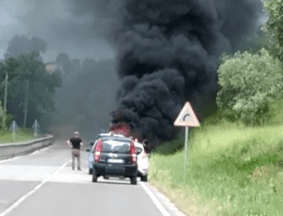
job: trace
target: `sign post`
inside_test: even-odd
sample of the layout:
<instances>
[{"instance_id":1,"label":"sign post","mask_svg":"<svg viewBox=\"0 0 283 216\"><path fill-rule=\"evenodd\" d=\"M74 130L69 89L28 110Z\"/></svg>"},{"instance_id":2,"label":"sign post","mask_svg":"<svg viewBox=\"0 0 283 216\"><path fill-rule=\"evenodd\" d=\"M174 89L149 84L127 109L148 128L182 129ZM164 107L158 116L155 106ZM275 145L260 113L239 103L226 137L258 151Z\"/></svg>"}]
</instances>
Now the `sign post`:
<instances>
[{"instance_id":1,"label":"sign post","mask_svg":"<svg viewBox=\"0 0 283 216\"><path fill-rule=\"evenodd\" d=\"M185 135L185 144L184 159L184 181L185 183L185 178L187 170L187 162L188 146L188 139L189 141L188 137L188 133L189 129L186 125L185 130L186 128Z\"/></svg>"},{"instance_id":2,"label":"sign post","mask_svg":"<svg viewBox=\"0 0 283 216\"><path fill-rule=\"evenodd\" d=\"M174 126L180 126L185 127L185 140L184 159L184 183L186 179L187 165L187 161L188 147L189 137L188 139L189 133L189 127L199 127L200 125L200 124L189 102L186 102L184 106L178 116L174 123Z\"/></svg>"},{"instance_id":3,"label":"sign post","mask_svg":"<svg viewBox=\"0 0 283 216\"><path fill-rule=\"evenodd\" d=\"M8 129L12 130L12 141L15 142L15 135L16 131L20 128L17 126L15 119L10 126L10 128Z\"/></svg>"},{"instance_id":4,"label":"sign post","mask_svg":"<svg viewBox=\"0 0 283 216\"><path fill-rule=\"evenodd\" d=\"M36 139L38 131L40 127L37 120L36 119L32 127L33 129L34 127L34 136Z\"/></svg>"},{"instance_id":5,"label":"sign post","mask_svg":"<svg viewBox=\"0 0 283 216\"><path fill-rule=\"evenodd\" d=\"M6 130L6 115L7 99L7 92L8 88L7 90L8 80L8 73L6 73L5 82L5 86L4 101L4 112L2 122L2 128Z\"/></svg>"}]
</instances>

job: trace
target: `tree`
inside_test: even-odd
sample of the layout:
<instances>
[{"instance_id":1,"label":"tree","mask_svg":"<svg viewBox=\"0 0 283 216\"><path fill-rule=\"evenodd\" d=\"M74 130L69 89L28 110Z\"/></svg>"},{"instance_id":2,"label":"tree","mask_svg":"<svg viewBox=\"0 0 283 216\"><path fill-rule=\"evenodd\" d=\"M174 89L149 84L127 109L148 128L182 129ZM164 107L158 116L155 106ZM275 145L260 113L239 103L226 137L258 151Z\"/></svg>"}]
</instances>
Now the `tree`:
<instances>
[{"instance_id":1,"label":"tree","mask_svg":"<svg viewBox=\"0 0 283 216\"><path fill-rule=\"evenodd\" d=\"M4 77L7 72L9 75L7 110L10 114L12 114L18 123L19 124L23 124L24 120L24 116L25 104L27 101L27 108L28 112L27 117L27 125L31 125L35 119L40 119L40 117L50 111L54 110L54 104L53 100L55 95L55 89L61 86L61 79L59 75L55 73L51 74L47 73L45 66L42 62L38 60L38 54L34 53L32 54L22 55L15 57L11 57L0 63L0 78ZM4 92L1 88L0 97L4 99Z\"/></svg>"},{"instance_id":2,"label":"tree","mask_svg":"<svg viewBox=\"0 0 283 216\"><path fill-rule=\"evenodd\" d=\"M41 57L39 55L41 53L45 53L47 44L41 39L37 37L33 37L30 39L29 39L22 35L21 36L17 35L15 35L8 43L9 45L7 49L5 55L4 53L5 59L6 59L10 57L14 57L22 55L32 54L33 53L37 54L38 60L41 60Z\"/></svg>"},{"instance_id":3,"label":"tree","mask_svg":"<svg viewBox=\"0 0 283 216\"><path fill-rule=\"evenodd\" d=\"M242 52L247 51L251 53L256 54L260 52L262 48L264 48L268 49L270 46L270 39L267 33L261 29L260 28L257 32L257 34L255 37L251 38L248 40L242 42L239 46L238 51Z\"/></svg>"},{"instance_id":4,"label":"tree","mask_svg":"<svg viewBox=\"0 0 283 216\"><path fill-rule=\"evenodd\" d=\"M218 73L220 90L218 91L216 101L218 106L225 114L227 116L233 119L240 119L249 124L257 124L264 122L269 109L269 102L276 97L279 97L283 87L283 76L282 65L278 59L274 59L265 49L262 49L259 54L252 54L247 52L241 53L236 53L233 57L227 56L223 56L223 62L218 69Z\"/></svg>"},{"instance_id":5,"label":"tree","mask_svg":"<svg viewBox=\"0 0 283 216\"><path fill-rule=\"evenodd\" d=\"M265 0L264 3L264 7L266 14L267 12L268 17L263 27L264 31L267 32L270 37L271 43L272 41L272 45L270 48L271 54L276 57L278 57L283 63L283 0Z\"/></svg>"}]
</instances>

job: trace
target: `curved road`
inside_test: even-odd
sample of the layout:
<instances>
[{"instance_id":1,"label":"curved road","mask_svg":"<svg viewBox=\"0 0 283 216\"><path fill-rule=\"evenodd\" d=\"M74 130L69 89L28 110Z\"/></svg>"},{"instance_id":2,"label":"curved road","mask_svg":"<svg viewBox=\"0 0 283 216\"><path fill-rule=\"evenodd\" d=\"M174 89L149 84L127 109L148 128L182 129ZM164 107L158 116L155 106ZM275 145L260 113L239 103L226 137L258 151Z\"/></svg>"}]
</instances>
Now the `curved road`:
<instances>
[{"instance_id":1,"label":"curved road","mask_svg":"<svg viewBox=\"0 0 283 216\"><path fill-rule=\"evenodd\" d=\"M91 177L88 173L87 160L86 162L87 154L84 147L81 152L82 171L71 170L70 158L71 160L70 150L64 142L57 141L52 146L25 156L23 156L4 161L0 161L0 216L29 216L33 215L48 216L70 216L85 215L128 216L142 216L146 215L161 216L178 215L166 210L160 202L153 202L157 198L150 196L149 183L143 183L138 181L138 185L131 185L129 179L121 180L117 178L110 178L110 180L105 180L100 177L97 183L91 183Z\"/></svg>"}]
</instances>

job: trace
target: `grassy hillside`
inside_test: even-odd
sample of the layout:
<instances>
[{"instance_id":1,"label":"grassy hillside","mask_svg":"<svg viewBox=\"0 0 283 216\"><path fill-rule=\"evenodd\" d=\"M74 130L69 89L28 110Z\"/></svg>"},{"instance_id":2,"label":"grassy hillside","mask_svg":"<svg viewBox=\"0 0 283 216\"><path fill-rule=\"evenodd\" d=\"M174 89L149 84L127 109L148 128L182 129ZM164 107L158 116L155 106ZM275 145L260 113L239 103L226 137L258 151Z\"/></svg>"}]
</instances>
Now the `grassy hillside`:
<instances>
[{"instance_id":1,"label":"grassy hillside","mask_svg":"<svg viewBox=\"0 0 283 216\"><path fill-rule=\"evenodd\" d=\"M225 215L241 216L246 215L261 216L283 216L283 210L282 206L283 194L283 126L281 110L281 102L274 104L272 110L270 111L271 117L269 124L259 127L248 127L238 123L231 123L224 121L220 121L214 116L210 117L198 128L190 129L190 143L187 162L187 174L184 182L183 173L184 153L182 149L172 154L169 153L176 150L174 146L184 145L184 132L180 134L180 138L174 141L166 143L151 153L150 162L150 170L149 181L165 193L183 210L186 215Z\"/></svg>"}]
</instances>

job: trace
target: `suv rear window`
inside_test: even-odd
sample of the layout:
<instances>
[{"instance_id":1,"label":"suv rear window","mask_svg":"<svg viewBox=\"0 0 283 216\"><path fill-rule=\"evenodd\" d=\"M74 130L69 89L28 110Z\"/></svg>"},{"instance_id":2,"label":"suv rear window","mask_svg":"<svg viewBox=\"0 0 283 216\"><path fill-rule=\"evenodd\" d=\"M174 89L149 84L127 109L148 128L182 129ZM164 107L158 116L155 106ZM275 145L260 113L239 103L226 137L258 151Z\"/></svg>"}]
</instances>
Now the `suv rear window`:
<instances>
[{"instance_id":1,"label":"suv rear window","mask_svg":"<svg viewBox=\"0 0 283 216\"><path fill-rule=\"evenodd\" d=\"M108 134L99 134L98 136L97 134L96 140L100 138L104 140L105 139L119 140L123 141L125 140L129 141L130 139L130 138L122 136L117 135L111 136Z\"/></svg>"},{"instance_id":2,"label":"suv rear window","mask_svg":"<svg viewBox=\"0 0 283 216\"><path fill-rule=\"evenodd\" d=\"M110 139L103 139L103 146L102 151L104 152L121 153L129 153L130 149L130 142L127 140L123 141L119 141Z\"/></svg>"}]
</instances>

